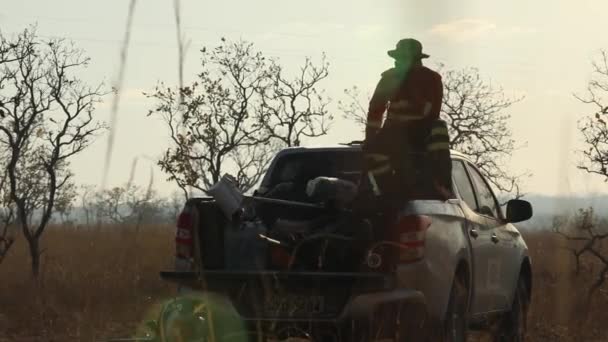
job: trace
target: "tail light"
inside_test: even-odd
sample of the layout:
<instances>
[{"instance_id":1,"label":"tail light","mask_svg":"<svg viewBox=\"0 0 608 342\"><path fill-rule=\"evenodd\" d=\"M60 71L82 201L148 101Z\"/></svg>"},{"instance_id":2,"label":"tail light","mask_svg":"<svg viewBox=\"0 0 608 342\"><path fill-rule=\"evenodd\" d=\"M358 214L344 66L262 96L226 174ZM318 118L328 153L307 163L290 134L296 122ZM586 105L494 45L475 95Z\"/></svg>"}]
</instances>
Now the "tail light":
<instances>
[{"instance_id":1,"label":"tail light","mask_svg":"<svg viewBox=\"0 0 608 342\"><path fill-rule=\"evenodd\" d=\"M289 252L282 247L274 245L270 245L270 253L272 265L280 269L288 269L290 264L291 256Z\"/></svg>"},{"instance_id":2,"label":"tail light","mask_svg":"<svg viewBox=\"0 0 608 342\"><path fill-rule=\"evenodd\" d=\"M194 246L193 229L193 218L191 213L183 211L179 215L177 221L177 228L175 240L176 250L176 257L179 261L179 259L185 259L191 261L193 257Z\"/></svg>"},{"instance_id":3,"label":"tail light","mask_svg":"<svg viewBox=\"0 0 608 342\"><path fill-rule=\"evenodd\" d=\"M401 246L399 254L399 262L406 263L417 261L424 257L425 244L426 236L426 232L432 222L430 217L422 215L413 215L409 216L404 216L400 218L396 225L396 231L398 242Z\"/></svg>"}]
</instances>

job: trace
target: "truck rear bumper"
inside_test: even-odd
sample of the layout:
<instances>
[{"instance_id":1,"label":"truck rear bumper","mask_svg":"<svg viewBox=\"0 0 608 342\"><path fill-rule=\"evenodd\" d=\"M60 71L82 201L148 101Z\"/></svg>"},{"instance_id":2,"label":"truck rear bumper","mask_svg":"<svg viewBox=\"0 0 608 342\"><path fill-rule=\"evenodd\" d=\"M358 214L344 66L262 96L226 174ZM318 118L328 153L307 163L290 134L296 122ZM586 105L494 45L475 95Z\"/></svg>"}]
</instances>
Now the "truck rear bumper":
<instances>
[{"instance_id":1,"label":"truck rear bumper","mask_svg":"<svg viewBox=\"0 0 608 342\"><path fill-rule=\"evenodd\" d=\"M351 298L338 319L339 321L369 317L373 313L375 309L381 305L388 304L411 305L417 308L424 309L426 306L426 301L422 292L409 289L397 289L387 292L368 293L357 295Z\"/></svg>"},{"instance_id":2,"label":"truck rear bumper","mask_svg":"<svg viewBox=\"0 0 608 342\"><path fill-rule=\"evenodd\" d=\"M183 292L198 293L212 293L221 295L226 305L232 306L243 321L320 322L340 324L349 320L369 318L379 306L391 304L402 305L415 308L417 313L426 315L426 300L424 294L420 291L395 287L394 277L382 274L364 273L341 273L293 272L287 273L270 271L250 272L212 271L205 273L204 281L194 272L161 272L161 278L181 285ZM275 316L268 317L253 313L241 314L224 290L236 282L241 283L263 276L279 280L289 288L289 284L296 284L300 286L309 286L307 283L329 289L337 285L338 289L342 288L342 292L352 291L341 310L331 315L308 315L304 317ZM344 286L353 286L348 289Z\"/></svg>"}]
</instances>

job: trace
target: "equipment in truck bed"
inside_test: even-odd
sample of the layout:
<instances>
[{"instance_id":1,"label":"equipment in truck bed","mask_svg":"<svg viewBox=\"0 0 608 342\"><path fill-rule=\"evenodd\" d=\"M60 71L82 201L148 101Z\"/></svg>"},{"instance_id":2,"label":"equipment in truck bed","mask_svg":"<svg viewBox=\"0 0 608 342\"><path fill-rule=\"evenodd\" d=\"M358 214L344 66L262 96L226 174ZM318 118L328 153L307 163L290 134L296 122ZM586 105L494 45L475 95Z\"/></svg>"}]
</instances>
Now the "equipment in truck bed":
<instances>
[{"instance_id":1,"label":"equipment in truck bed","mask_svg":"<svg viewBox=\"0 0 608 342\"><path fill-rule=\"evenodd\" d=\"M315 203L306 203L281 199L254 196L246 199L236 185L235 179L227 174L207 192L215 198L216 204L229 222L222 234L224 253L224 267L231 270L282 269L325 270L344 271L355 270L363 257L362 245L372 241L361 241L370 237L370 233L364 234L354 231L360 228L363 232L366 227L356 222L351 215L342 210L354 199L357 193L357 184L336 178L320 176L307 181L305 193ZM256 211L256 206L259 202L279 206L322 209L326 212L310 220L306 220L278 215L274 221L263 220ZM220 233L216 237L219 243ZM280 260L279 254L285 256Z\"/></svg>"}]
</instances>

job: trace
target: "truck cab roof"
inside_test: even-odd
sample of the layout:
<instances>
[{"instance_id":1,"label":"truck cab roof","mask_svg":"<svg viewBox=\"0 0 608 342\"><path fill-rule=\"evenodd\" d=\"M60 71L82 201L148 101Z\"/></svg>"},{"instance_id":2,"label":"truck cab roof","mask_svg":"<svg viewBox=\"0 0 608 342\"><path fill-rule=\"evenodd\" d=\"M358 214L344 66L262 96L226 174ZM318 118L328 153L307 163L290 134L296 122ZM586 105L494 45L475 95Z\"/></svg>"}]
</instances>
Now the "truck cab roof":
<instances>
[{"instance_id":1,"label":"truck cab roof","mask_svg":"<svg viewBox=\"0 0 608 342\"><path fill-rule=\"evenodd\" d=\"M270 164L266 173L260 183L260 190L263 192L270 187L283 182L304 182L304 179L312 179L319 176L324 176L341 178L356 181L360 175L362 164L361 155L353 156L348 154L361 152L361 143L350 143L348 144L322 145L323 146L291 147L285 148L278 152ZM451 150L451 154L452 158L468 160L465 155L457 151Z\"/></svg>"},{"instance_id":2,"label":"truck cab roof","mask_svg":"<svg viewBox=\"0 0 608 342\"><path fill-rule=\"evenodd\" d=\"M313 146L315 145L305 147L301 146L295 147L287 147L278 152L277 156L284 154L292 153L305 152L314 152L337 151L361 151L361 143L348 143L346 144L336 144ZM459 159L463 159L468 160L467 156L460 152L456 150L450 149L450 153L452 157L458 157Z\"/></svg>"}]
</instances>

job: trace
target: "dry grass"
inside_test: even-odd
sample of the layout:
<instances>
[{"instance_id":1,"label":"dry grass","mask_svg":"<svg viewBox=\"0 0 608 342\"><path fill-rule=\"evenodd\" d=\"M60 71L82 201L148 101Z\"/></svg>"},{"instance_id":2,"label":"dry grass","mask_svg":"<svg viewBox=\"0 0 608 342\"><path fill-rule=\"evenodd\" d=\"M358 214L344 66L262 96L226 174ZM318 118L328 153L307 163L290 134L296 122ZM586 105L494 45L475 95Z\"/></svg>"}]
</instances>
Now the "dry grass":
<instances>
[{"instance_id":1,"label":"dry grass","mask_svg":"<svg viewBox=\"0 0 608 342\"><path fill-rule=\"evenodd\" d=\"M588 302L588 291L597 278L601 266L591 257L583 257L580 274L575 273L574 256L564 248L570 243L553 233L545 232L533 234L526 234L526 240L532 256L534 277L532 310L529 325L530 336L532 341L608 341L608 329L606 329L606 309L608 305L608 281L594 295L592 300ZM608 254L608 246L603 246L604 254Z\"/></svg>"},{"instance_id":2,"label":"dry grass","mask_svg":"<svg viewBox=\"0 0 608 342\"><path fill-rule=\"evenodd\" d=\"M36 285L30 278L27 254L23 240L19 242L0 268L0 341L94 341L109 337L128 337L154 308L156 303L170 296L174 291L173 287L162 282L157 275L159 270L170 266L172 258L173 229L169 227L143 227L138 234L131 227L110 230L49 229L44 238L44 253L40 285ZM595 279L598 268L591 259L585 259L581 275L575 275L572 257L563 248L563 239L550 233L525 234L532 253L534 272L534 294L530 324L530 341L608 341L608 332L605 328L605 309L608 305L608 284L599 291L590 305L586 303L587 290Z\"/></svg>"},{"instance_id":3,"label":"dry grass","mask_svg":"<svg viewBox=\"0 0 608 342\"><path fill-rule=\"evenodd\" d=\"M173 248L173 229L169 227L144 227L138 233L129 226L113 230L100 230L50 229L45 233L43 245L44 251L39 285L30 278L29 261L25 244L20 240L0 268L0 340L65 341L71 340L92 341L109 337L128 337L155 303L172 293L172 287L161 281L158 275L159 270L170 266Z\"/></svg>"}]
</instances>

